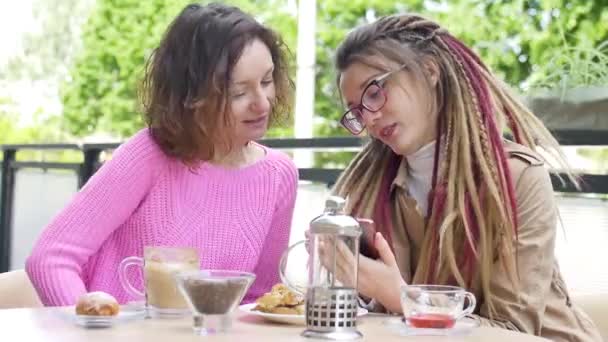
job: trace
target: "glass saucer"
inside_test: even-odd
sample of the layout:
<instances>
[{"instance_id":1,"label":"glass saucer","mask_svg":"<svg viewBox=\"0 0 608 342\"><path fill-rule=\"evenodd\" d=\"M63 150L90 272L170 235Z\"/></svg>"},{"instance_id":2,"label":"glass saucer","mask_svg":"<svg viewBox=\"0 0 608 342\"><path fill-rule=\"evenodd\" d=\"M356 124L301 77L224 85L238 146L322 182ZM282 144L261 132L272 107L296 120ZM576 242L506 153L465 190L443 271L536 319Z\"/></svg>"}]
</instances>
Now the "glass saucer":
<instances>
[{"instance_id":1,"label":"glass saucer","mask_svg":"<svg viewBox=\"0 0 608 342\"><path fill-rule=\"evenodd\" d=\"M63 317L73 322L77 325L87 328L107 328L119 323L142 319L146 317L146 309L138 303L130 303L122 306L117 316L104 316L82 315L77 315L75 312L75 307L71 306L60 308L60 312Z\"/></svg>"},{"instance_id":2,"label":"glass saucer","mask_svg":"<svg viewBox=\"0 0 608 342\"><path fill-rule=\"evenodd\" d=\"M404 317L393 317L386 320L384 324L391 330L402 336L446 336L467 335L471 333L475 328L479 327L479 322L474 319L465 317L458 320L452 328L437 329L429 328L416 328L406 323Z\"/></svg>"}]
</instances>

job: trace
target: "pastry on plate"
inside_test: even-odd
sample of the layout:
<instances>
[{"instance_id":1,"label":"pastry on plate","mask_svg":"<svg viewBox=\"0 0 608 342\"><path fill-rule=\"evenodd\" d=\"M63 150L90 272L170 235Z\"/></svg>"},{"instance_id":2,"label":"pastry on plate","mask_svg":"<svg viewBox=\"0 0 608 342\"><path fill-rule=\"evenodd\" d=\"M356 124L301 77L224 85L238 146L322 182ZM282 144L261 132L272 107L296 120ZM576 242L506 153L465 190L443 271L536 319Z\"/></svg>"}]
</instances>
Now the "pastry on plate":
<instances>
[{"instance_id":1,"label":"pastry on plate","mask_svg":"<svg viewBox=\"0 0 608 342\"><path fill-rule=\"evenodd\" d=\"M254 310L266 313L280 314L299 315L304 314L304 299L289 289L286 285L279 283L272 287L271 291L258 298L256 301L256 307L252 310Z\"/></svg>"},{"instance_id":2,"label":"pastry on plate","mask_svg":"<svg viewBox=\"0 0 608 342\"><path fill-rule=\"evenodd\" d=\"M77 315L96 316L114 316L118 315L120 308L116 299L111 295L107 293L99 291L83 294L77 301L75 309Z\"/></svg>"},{"instance_id":3,"label":"pastry on plate","mask_svg":"<svg viewBox=\"0 0 608 342\"><path fill-rule=\"evenodd\" d=\"M279 306L274 308L270 310L270 313L276 314L295 315L303 315L304 313L304 304L300 304L292 307L284 306Z\"/></svg>"}]
</instances>

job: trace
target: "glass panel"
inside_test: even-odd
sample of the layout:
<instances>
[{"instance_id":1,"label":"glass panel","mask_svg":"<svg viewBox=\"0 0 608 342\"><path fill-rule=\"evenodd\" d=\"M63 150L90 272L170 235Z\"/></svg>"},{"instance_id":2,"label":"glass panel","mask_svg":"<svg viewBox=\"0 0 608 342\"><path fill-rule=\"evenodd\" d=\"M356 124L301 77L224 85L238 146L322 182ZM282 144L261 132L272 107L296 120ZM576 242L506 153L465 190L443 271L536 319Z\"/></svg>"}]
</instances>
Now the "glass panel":
<instances>
[{"instance_id":1,"label":"glass panel","mask_svg":"<svg viewBox=\"0 0 608 342\"><path fill-rule=\"evenodd\" d=\"M608 251L606 247L608 243L608 201L596 198L571 197L572 196L557 196L557 202L563 227L558 219L556 246L556 256L559 262L562 274L569 289L574 295L608 292L608 268L604 266L604 261L608 259Z\"/></svg>"},{"instance_id":2,"label":"glass panel","mask_svg":"<svg viewBox=\"0 0 608 342\"><path fill-rule=\"evenodd\" d=\"M11 262L10 269L19 269L24 267L26 259L39 235L50 221L68 202L77 190L78 184L78 177L74 171L53 170L47 171L32 169L25 169L16 171L13 201L13 213Z\"/></svg>"}]
</instances>

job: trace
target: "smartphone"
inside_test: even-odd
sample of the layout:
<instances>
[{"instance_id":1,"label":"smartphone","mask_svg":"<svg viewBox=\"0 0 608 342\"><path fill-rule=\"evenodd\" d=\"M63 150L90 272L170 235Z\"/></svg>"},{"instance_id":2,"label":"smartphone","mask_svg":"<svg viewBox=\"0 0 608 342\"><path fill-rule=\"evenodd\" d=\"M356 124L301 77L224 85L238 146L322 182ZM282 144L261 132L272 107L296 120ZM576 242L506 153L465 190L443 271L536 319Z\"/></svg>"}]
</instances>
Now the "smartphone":
<instances>
[{"instance_id":1,"label":"smartphone","mask_svg":"<svg viewBox=\"0 0 608 342\"><path fill-rule=\"evenodd\" d=\"M361 254L372 259L376 259L380 257L377 250L375 247L375 240L376 230L374 221L370 219L361 218L357 218L358 223L359 223L363 231L360 240L360 244L359 249Z\"/></svg>"}]
</instances>

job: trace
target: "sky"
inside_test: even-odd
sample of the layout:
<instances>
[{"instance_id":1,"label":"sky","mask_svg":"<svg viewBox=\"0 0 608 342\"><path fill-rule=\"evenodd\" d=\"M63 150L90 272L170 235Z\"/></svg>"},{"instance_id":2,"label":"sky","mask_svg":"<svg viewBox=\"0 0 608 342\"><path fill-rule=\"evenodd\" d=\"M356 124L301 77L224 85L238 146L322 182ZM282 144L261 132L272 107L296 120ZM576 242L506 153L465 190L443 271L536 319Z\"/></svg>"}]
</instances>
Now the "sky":
<instances>
[{"instance_id":1,"label":"sky","mask_svg":"<svg viewBox=\"0 0 608 342\"><path fill-rule=\"evenodd\" d=\"M0 65L4 64L8 57L20 50L21 37L23 33L33 29L36 24L33 17L32 5L34 0L0 0Z\"/></svg>"},{"instance_id":2,"label":"sky","mask_svg":"<svg viewBox=\"0 0 608 342\"><path fill-rule=\"evenodd\" d=\"M4 65L10 57L20 52L22 45L22 38L24 33L33 31L38 28L33 13L33 6L36 0L0 0L0 68ZM0 80L0 95L7 96L16 102L19 115L19 124L24 125L28 125L32 123L34 113L42 106L52 113L59 113L61 106L56 93L56 89L43 82L32 83L24 81L7 83Z\"/></svg>"}]
</instances>

